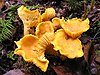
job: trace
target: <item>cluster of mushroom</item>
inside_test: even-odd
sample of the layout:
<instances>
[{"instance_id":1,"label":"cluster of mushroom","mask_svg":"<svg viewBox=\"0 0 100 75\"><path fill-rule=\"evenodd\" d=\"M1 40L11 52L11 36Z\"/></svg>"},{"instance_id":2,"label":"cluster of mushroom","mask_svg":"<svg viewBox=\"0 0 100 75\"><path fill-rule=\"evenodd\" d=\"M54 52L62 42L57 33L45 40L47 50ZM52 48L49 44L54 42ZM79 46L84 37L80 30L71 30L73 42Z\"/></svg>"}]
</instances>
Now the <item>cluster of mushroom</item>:
<instances>
[{"instance_id":1,"label":"cluster of mushroom","mask_svg":"<svg viewBox=\"0 0 100 75\"><path fill-rule=\"evenodd\" d=\"M66 22L63 17L62 19L55 17L56 12L55 11L53 8L47 8L43 14L39 14L41 13L37 10L39 9L33 10L28 10L26 7L22 6L19 8L18 9L18 14L24 25L24 35L20 40L15 42L18 47L18 48L15 49L14 53L18 55L21 55L24 59L24 60L28 62L32 62L43 71L45 72L47 69L49 62L45 57L45 52L50 52L55 55L56 54L52 51L59 51L60 54L71 59L81 57L83 56L82 45L80 40L79 39L79 38L81 34L89 29L89 20L87 19L83 21L82 20L77 18L69 19Z\"/></svg>"}]
</instances>

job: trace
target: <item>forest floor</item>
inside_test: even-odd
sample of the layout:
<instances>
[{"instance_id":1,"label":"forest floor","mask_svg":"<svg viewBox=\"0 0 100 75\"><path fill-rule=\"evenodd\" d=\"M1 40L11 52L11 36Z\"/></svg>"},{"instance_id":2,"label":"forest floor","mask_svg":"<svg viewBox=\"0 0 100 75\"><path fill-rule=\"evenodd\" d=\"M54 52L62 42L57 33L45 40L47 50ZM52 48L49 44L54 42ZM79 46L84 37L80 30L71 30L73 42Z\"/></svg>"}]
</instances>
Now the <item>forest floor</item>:
<instances>
[{"instance_id":1,"label":"forest floor","mask_svg":"<svg viewBox=\"0 0 100 75\"><path fill-rule=\"evenodd\" d=\"M38 75L100 75L100 1L98 0L86 0L86 3L82 0L43 0L6 0L1 0L0 3L0 71L0 75ZM56 17L60 17L58 18L64 17L65 19L69 19L77 17L80 18L89 18L90 22L90 29L86 32L81 35L80 39L82 42L84 54L84 56L80 58L70 59L66 58L66 60L62 60L60 57L51 55L49 54L45 54L47 59L49 60L49 64L48 68L46 72L43 72L37 67L33 64L25 61L24 60L21 56L15 55L14 52L15 48L17 47L14 41L18 41L19 39L23 37L23 24L21 20L18 15L17 10L21 5L23 5L27 6L27 8L32 10L37 9L43 13L46 8L53 7L56 11ZM2 25L3 23L6 24L10 24L14 27L10 29L11 33L11 34L7 35L8 38L5 38L7 37L2 34L4 33L5 34L10 30L3 32L2 33L3 28ZM7 22L4 23L4 21L7 20ZM2 36L4 37L2 38L1 38Z\"/></svg>"}]
</instances>

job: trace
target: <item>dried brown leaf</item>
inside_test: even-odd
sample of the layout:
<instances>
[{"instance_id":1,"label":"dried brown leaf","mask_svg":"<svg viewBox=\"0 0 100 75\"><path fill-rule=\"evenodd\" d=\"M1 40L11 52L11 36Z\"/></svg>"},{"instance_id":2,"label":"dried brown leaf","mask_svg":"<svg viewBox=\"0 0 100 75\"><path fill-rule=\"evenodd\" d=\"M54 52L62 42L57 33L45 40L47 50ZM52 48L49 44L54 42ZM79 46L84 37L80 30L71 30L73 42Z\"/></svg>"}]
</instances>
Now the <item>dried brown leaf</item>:
<instances>
[{"instance_id":1,"label":"dried brown leaf","mask_svg":"<svg viewBox=\"0 0 100 75\"><path fill-rule=\"evenodd\" d=\"M91 40L85 44L83 44L84 56L85 61L88 62L88 57L89 59L88 55L89 57L89 52L92 42Z\"/></svg>"},{"instance_id":2,"label":"dried brown leaf","mask_svg":"<svg viewBox=\"0 0 100 75\"><path fill-rule=\"evenodd\" d=\"M0 0L0 10L2 8L4 4L4 0Z\"/></svg>"},{"instance_id":3,"label":"dried brown leaf","mask_svg":"<svg viewBox=\"0 0 100 75\"><path fill-rule=\"evenodd\" d=\"M15 70L11 70L4 74L5 75L30 75L28 74L23 73L20 69L13 69Z\"/></svg>"},{"instance_id":4,"label":"dried brown leaf","mask_svg":"<svg viewBox=\"0 0 100 75\"><path fill-rule=\"evenodd\" d=\"M1 13L0 16L0 18L5 19L6 15L6 13Z\"/></svg>"},{"instance_id":5,"label":"dried brown leaf","mask_svg":"<svg viewBox=\"0 0 100 75\"><path fill-rule=\"evenodd\" d=\"M65 69L64 66L55 66L53 65L51 66L57 74L58 75L72 75L72 73Z\"/></svg>"}]
</instances>

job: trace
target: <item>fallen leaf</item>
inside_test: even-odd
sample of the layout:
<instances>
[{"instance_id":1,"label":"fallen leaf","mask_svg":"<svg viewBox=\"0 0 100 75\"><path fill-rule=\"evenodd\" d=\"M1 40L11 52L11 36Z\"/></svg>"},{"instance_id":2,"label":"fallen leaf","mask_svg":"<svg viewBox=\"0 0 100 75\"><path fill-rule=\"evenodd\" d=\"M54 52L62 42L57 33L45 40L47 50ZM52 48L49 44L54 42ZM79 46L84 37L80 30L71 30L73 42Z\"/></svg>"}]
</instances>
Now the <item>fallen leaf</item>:
<instances>
[{"instance_id":1,"label":"fallen leaf","mask_svg":"<svg viewBox=\"0 0 100 75\"><path fill-rule=\"evenodd\" d=\"M95 61L96 63L100 64L100 56L96 56Z\"/></svg>"},{"instance_id":2,"label":"fallen leaf","mask_svg":"<svg viewBox=\"0 0 100 75\"><path fill-rule=\"evenodd\" d=\"M13 69L15 70L11 70L4 74L5 75L30 75L28 74L23 73L20 69Z\"/></svg>"},{"instance_id":3,"label":"fallen leaf","mask_svg":"<svg viewBox=\"0 0 100 75\"><path fill-rule=\"evenodd\" d=\"M52 65L51 67L53 68L57 75L72 75L72 73L65 69L64 66L56 66Z\"/></svg>"},{"instance_id":4,"label":"fallen leaf","mask_svg":"<svg viewBox=\"0 0 100 75\"><path fill-rule=\"evenodd\" d=\"M0 18L5 19L6 15L6 13L0 13Z\"/></svg>"},{"instance_id":5,"label":"fallen leaf","mask_svg":"<svg viewBox=\"0 0 100 75\"><path fill-rule=\"evenodd\" d=\"M84 57L85 61L88 62L88 57L89 59L88 55L89 57L89 52L92 42L91 40L85 44L83 44Z\"/></svg>"},{"instance_id":6,"label":"fallen leaf","mask_svg":"<svg viewBox=\"0 0 100 75\"><path fill-rule=\"evenodd\" d=\"M92 75L99 75L100 73L100 56L98 55L98 51L100 46L99 42L98 44L93 45L91 58L90 65L90 71Z\"/></svg>"},{"instance_id":7,"label":"fallen leaf","mask_svg":"<svg viewBox=\"0 0 100 75\"><path fill-rule=\"evenodd\" d=\"M0 0L0 10L2 8L4 4L4 0Z\"/></svg>"}]
</instances>

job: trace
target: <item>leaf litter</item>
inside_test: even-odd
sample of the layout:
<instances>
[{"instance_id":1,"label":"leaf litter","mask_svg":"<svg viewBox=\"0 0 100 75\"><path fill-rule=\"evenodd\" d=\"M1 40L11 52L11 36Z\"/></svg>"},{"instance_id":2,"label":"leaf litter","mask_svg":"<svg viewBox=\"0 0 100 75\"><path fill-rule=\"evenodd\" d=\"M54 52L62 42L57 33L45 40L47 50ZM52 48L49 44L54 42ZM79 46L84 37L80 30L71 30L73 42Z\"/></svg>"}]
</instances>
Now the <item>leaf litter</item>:
<instances>
[{"instance_id":1,"label":"leaf litter","mask_svg":"<svg viewBox=\"0 0 100 75\"><path fill-rule=\"evenodd\" d=\"M30 63L26 63L21 57L21 60L18 56L14 55L15 60L8 54L10 53L14 53L12 52L16 47L16 46L13 41L18 40L23 36L23 26L22 21L21 21L16 13L17 11L12 9L16 9L16 4L18 7L23 4L27 6L29 5L32 6L34 4L39 6L39 11L41 11L41 12L48 7L54 7L56 9L57 15L55 16L60 17L64 16L65 17L71 15L71 17L67 17L67 19L70 18L77 16L80 17L83 13L82 14L83 10L82 8L77 8L80 10L76 10L72 11L73 6L72 8L66 1L69 1L67 0L62 0L59 2L56 0L50 0L44 1L46 0L40 1L42 0L36 0L35 2L30 0L28 2L24 2L24 0L11 0L7 1L1 0L0 11L0 18L5 19L3 20L7 19L7 15L9 11L15 11L15 15L17 15L16 17L12 19L12 23L15 27L16 29L14 33L13 34L13 38L9 41L10 40L6 40L1 43L3 45L1 46L0 44L0 75L4 74L5 75L9 74L10 75L15 75L19 73L19 75L39 75L89 75L93 74L98 75L100 74L100 38L99 34L97 35L96 34L98 32L100 32L100 26L99 21L100 23L100 16L99 18L100 13L99 10L100 12L99 6L100 8L100 2L96 0L93 10L88 14L88 18L89 18L91 22L90 26L91 26L90 30L83 34L80 39L84 42L81 43L83 43L84 57L77 59L71 60L67 58L64 61L60 58L56 56L48 55L47 53L46 58L50 60L50 64L48 68L47 72L44 73L34 65L33 65ZM94 39L95 34L97 36L95 37ZM72 14L72 15L70 14L71 12ZM85 37L85 38L82 37L86 36ZM10 7L13 6L15 7ZM35 9L37 8L32 8ZM26 68L27 67L29 68Z\"/></svg>"}]
</instances>

